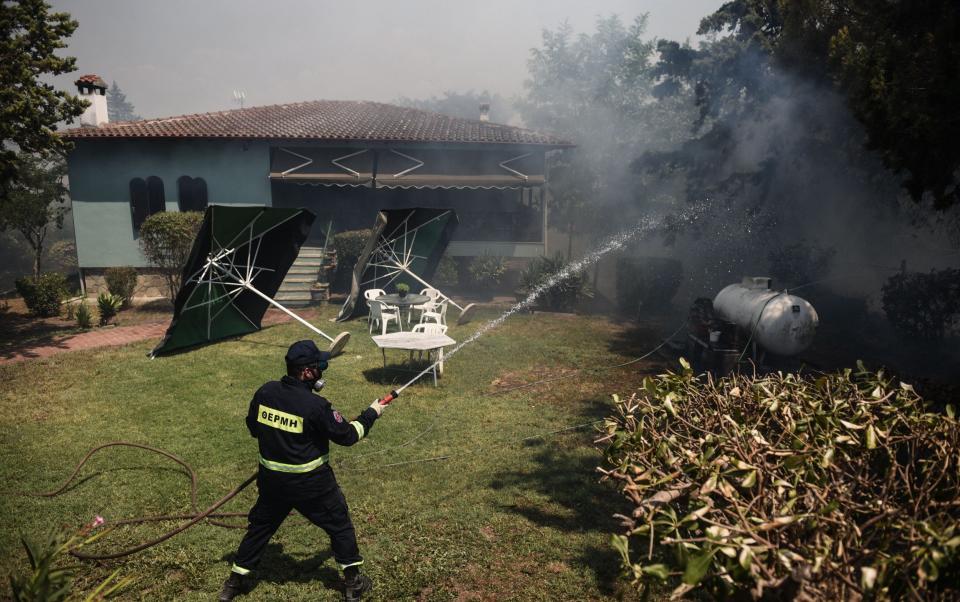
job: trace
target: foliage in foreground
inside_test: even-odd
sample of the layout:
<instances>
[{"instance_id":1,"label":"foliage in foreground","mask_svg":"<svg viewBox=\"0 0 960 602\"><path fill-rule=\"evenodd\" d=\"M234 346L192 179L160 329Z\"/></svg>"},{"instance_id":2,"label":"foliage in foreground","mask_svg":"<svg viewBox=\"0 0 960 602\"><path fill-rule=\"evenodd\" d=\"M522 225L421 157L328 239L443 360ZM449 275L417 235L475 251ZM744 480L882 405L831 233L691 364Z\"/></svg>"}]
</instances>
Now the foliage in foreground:
<instances>
[{"instance_id":1,"label":"foliage in foreground","mask_svg":"<svg viewBox=\"0 0 960 602\"><path fill-rule=\"evenodd\" d=\"M109 532L109 527L91 536L92 532L103 524L103 519L98 516L92 522L73 533L58 529L50 531L37 541L21 538L22 545L27 555L31 571L28 575L10 576L11 599L17 602L56 602L68 599L71 594L73 577L79 565L61 565L58 560L68 551L91 543ZM115 581L119 573L119 569L114 572L85 598L86 602L112 597L133 580L128 577Z\"/></svg>"},{"instance_id":2,"label":"foliage in foreground","mask_svg":"<svg viewBox=\"0 0 960 602\"><path fill-rule=\"evenodd\" d=\"M47 273L37 277L23 277L16 281L17 292L23 298L24 302L31 314L38 317L50 317L59 315L62 300L68 295L68 288L66 279L61 273Z\"/></svg>"},{"instance_id":3,"label":"foliage in foreground","mask_svg":"<svg viewBox=\"0 0 960 602\"><path fill-rule=\"evenodd\" d=\"M169 297L173 302L181 285L181 272L189 257L194 239L203 221L203 212L168 212L164 211L149 216L140 227L140 245L145 257L150 264L159 268L167 284Z\"/></svg>"},{"instance_id":4,"label":"foliage in foreground","mask_svg":"<svg viewBox=\"0 0 960 602\"><path fill-rule=\"evenodd\" d=\"M741 596L807 599L857 599L950 598L960 596L960 434L955 405L946 406L946 416L933 412L909 385L860 368L817 378L778 374L764 376L696 377L683 360L683 371L645 379L642 389L626 401L616 400L616 414L605 423L606 463L603 477L614 480L635 507L630 516L617 515L626 531L613 537L629 579L637 586L651 579L680 579L675 596L697 588L719 599Z\"/></svg>"}]
</instances>

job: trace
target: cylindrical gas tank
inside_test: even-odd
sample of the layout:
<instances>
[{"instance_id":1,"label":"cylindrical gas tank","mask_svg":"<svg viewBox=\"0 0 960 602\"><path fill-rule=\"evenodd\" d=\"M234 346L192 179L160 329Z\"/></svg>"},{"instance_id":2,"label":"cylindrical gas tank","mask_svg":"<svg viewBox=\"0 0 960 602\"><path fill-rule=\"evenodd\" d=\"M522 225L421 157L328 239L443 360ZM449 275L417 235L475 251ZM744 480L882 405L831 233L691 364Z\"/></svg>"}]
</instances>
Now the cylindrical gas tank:
<instances>
[{"instance_id":1,"label":"cylindrical gas tank","mask_svg":"<svg viewBox=\"0 0 960 602\"><path fill-rule=\"evenodd\" d=\"M789 356L802 352L812 343L819 321L817 313L813 306L804 299L787 293L770 290L770 278L748 278L739 283L727 286L718 293L713 302L714 311L722 318L734 323L751 333L753 339L765 350L778 355Z\"/></svg>"}]
</instances>

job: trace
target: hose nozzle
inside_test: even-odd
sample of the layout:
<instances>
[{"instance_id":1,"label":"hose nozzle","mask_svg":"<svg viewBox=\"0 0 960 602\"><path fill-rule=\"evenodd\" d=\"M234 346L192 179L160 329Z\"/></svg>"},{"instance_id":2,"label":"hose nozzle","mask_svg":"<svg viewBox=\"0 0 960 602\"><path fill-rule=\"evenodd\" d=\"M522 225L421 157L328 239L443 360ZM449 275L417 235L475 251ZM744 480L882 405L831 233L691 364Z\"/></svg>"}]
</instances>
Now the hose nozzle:
<instances>
[{"instance_id":1,"label":"hose nozzle","mask_svg":"<svg viewBox=\"0 0 960 602\"><path fill-rule=\"evenodd\" d=\"M384 406L390 403L398 397L399 397L399 393L395 390L391 390L389 394L379 400L379 403Z\"/></svg>"}]
</instances>

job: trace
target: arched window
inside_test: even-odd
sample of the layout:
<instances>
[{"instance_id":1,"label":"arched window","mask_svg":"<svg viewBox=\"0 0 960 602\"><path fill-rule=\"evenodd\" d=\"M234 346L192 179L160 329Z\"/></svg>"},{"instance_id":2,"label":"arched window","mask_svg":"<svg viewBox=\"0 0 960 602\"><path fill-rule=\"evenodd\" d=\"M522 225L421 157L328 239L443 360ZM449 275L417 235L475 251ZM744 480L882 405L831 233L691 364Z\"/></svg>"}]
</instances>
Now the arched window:
<instances>
[{"instance_id":1,"label":"arched window","mask_svg":"<svg viewBox=\"0 0 960 602\"><path fill-rule=\"evenodd\" d=\"M208 203L206 182L201 178L194 178L184 175L177 179L178 189L178 201L180 211L204 211Z\"/></svg>"},{"instance_id":2,"label":"arched window","mask_svg":"<svg viewBox=\"0 0 960 602\"><path fill-rule=\"evenodd\" d=\"M144 221L151 215L165 210L165 203L163 182L159 177L151 176L145 179L139 178L133 178L130 182L130 201L132 224L135 236L137 236Z\"/></svg>"}]
</instances>

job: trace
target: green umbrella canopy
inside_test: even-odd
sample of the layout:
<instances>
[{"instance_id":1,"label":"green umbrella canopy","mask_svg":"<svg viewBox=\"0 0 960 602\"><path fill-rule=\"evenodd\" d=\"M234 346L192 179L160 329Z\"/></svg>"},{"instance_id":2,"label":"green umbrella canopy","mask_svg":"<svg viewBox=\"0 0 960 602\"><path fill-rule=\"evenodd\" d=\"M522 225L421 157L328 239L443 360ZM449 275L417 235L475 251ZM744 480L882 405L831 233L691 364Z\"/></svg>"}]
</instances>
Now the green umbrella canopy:
<instances>
[{"instance_id":1,"label":"green umbrella canopy","mask_svg":"<svg viewBox=\"0 0 960 602\"><path fill-rule=\"evenodd\" d=\"M230 337L246 334L260 329L262 317L270 304L279 305L272 300L310 231L315 215L304 209L210 205L207 210L182 274L182 285L175 299L174 315L162 341L152 352L151 356L162 355Z\"/></svg>"},{"instance_id":2,"label":"green umbrella canopy","mask_svg":"<svg viewBox=\"0 0 960 602\"><path fill-rule=\"evenodd\" d=\"M350 294L341 309L337 319L341 321L363 313L367 310L365 304L358 302L362 291L374 288L387 290L388 286L404 282L413 288L424 285L431 279L455 229L459 222L455 212L450 209L413 208L409 209L384 209L379 211L373 231L354 268Z\"/></svg>"}]
</instances>

